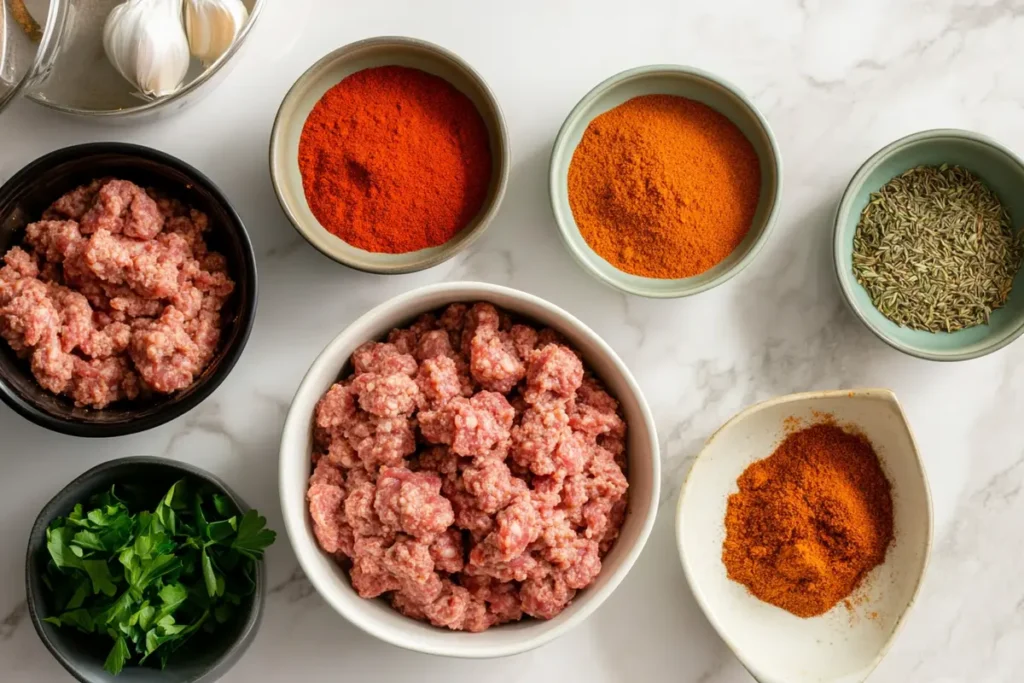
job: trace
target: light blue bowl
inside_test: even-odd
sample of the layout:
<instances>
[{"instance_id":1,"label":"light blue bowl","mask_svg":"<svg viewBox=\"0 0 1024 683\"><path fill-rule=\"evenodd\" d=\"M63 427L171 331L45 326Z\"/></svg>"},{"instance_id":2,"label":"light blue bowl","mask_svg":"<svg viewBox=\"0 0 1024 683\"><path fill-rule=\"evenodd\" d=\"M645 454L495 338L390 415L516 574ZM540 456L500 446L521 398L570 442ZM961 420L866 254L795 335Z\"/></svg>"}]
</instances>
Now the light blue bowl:
<instances>
[{"instance_id":1,"label":"light blue bowl","mask_svg":"<svg viewBox=\"0 0 1024 683\"><path fill-rule=\"evenodd\" d=\"M953 361L977 358L1002 348L1024 333L1024 270L1018 273L1006 305L993 313L988 324L950 333L934 333L901 327L884 317L874 306L867 291L857 282L852 269L853 240L861 213L866 206L870 195L894 177L916 166L949 164L962 166L976 174L993 190L1010 213L1012 224L1017 230L1024 225L1024 162L1010 150L984 136L966 130L938 129L920 132L895 141L869 158L853 177L842 198L836 215L834 233L834 261L839 285L845 299L855 314L883 341L902 352L927 360Z\"/></svg>"},{"instance_id":2,"label":"light blue bowl","mask_svg":"<svg viewBox=\"0 0 1024 683\"><path fill-rule=\"evenodd\" d=\"M581 100L569 115L558 134L552 152L549 177L550 196L559 232L569 251L588 272L602 282L626 293L655 298L672 298L693 295L721 284L743 270L754 258L769 237L780 204L782 189L782 169L781 156L773 134L765 118L739 89L719 77L695 68L675 65L654 65L635 68L615 75L598 85ZM672 279L645 278L620 271L602 258L584 240L574 219L568 197L568 169L574 153L592 119L635 97L652 94L676 95L700 102L721 113L736 125L752 144L759 157L761 174L760 198L750 230L738 247L723 261L702 274L688 278Z\"/></svg>"}]
</instances>

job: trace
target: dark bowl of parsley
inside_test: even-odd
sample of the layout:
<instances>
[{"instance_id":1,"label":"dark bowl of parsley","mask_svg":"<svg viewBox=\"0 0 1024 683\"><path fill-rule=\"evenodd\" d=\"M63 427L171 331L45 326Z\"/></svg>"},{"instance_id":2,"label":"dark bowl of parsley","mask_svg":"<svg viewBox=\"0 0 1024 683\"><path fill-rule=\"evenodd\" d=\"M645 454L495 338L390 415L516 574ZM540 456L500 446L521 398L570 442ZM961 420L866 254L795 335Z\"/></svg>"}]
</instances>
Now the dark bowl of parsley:
<instances>
[{"instance_id":1,"label":"dark bowl of parsley","mask_svg":"<svg viewBox=\"0 0 1024 683\"><path fill-rule=\"evenodd\" d=\"M131 457L106 462L84 473L58 493L43 509L31 530L26 561L27 596L31 619L43 643L72 676L83 683L213 683L241 658L256 634L261 619L266 581L262 551L274 541L275 533L265 528L266 521L218 478L188 464L157 457Z\"/></svg>"}]
</instances>

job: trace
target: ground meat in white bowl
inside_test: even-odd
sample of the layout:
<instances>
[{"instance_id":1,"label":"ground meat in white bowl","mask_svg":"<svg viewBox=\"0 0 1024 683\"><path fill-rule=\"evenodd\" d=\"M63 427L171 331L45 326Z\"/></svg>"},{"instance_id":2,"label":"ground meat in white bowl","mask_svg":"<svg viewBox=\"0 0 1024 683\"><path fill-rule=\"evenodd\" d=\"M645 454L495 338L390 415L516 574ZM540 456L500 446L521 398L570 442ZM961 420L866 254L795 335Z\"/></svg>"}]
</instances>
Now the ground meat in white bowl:
<instances>
[{"instance_id":1,"label":"ground meat in white bowl","mask_svg":"<svg viewBox=\"0 0 1024 683\"><path fill-rule=\"evenodd\" d=\"M306 495L315 536L321 548L347 568L354 589L364 598L385 597L398 612L443 628L476 632L528 616L548 620L561 612L601 572L601 561L617 539L627 511L626 426L617 402L555 331L535 328L486 303L451 305L437 315L425 314L408 328L392 330L386 342L367 342L351 355L352 374L331 387L317 405L314 421L314 469Z\"/></svg>"},{"instance_id":2,"label":"ground meat in white bowl","mask_svg":"<svg viewBox=\"0 0 1024 683\"><path fill-rule=\"evenodd\" d=\"M79 406L101 409L112 403L153 393L168 394L187 388L212 361L221 336L221 310L234 288L224 256L208 250L203 236L209 227L206 215L179 202L125 180L101 179L76 189L55 201L39 220L26 226L24 245L8 250L0 270L0 334L18 355L28 360L36 381L49 392L68 396Z\"/></svg>"}]
</instances>

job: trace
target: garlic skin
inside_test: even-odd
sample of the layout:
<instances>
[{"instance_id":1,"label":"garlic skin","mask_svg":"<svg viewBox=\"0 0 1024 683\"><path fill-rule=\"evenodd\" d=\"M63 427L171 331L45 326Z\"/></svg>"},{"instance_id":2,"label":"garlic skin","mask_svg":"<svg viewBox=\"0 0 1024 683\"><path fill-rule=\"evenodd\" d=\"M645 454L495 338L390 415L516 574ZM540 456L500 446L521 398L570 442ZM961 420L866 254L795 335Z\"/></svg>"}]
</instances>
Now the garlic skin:
<instances>
[{"instance_id":1,"label":"garlic skin","mask_svg":"<svg viewBox=\"0 0 1024 683\"><path fill-rule=\"evenodd\" d=\"M173 94L181 85L189 68L190 60L188 40L181 21L181 0L128 0L111 10L104 25L103 42L108 59L121 75L130 82L146 97L157 98Z\"/></svg>"},{"instance_id":2,"label":"garlic skin","mask_svg":"<svg viewBox=\"0 0 1024 683\"><path fill-rule=\"evenodd\" d=\"M248 11L241 0L185 0L185 26L191 53L200 60L204 67L208 67L229 49L248 19Z\"/></svg>"}]
</instances>

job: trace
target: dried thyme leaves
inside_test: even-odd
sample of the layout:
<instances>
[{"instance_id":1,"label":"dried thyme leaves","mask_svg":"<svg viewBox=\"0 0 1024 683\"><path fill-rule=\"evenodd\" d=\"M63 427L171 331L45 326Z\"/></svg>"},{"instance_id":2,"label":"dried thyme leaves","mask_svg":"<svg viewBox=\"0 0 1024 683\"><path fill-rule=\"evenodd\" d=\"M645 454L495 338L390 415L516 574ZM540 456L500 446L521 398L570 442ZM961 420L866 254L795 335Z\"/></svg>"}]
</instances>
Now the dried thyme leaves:
<instances>
[{"instance_id":1,"label":"dried thyme leaves","mask_svg":"<svg viewBox=\"0 0 1024 683\"><path fill-rule=\"evenodd\" d=\"M853 244L853 271L858 281L868 292L876 308L889 319L903 327L934 332L952 332L988 322L991 313L1005 304L1024 255L1024 236L1012 228L1009 214L993 191L966 168L944 165L938 167L920 166L895 177L872 195L858 222Z\"/></svg>"}]
</instances>

